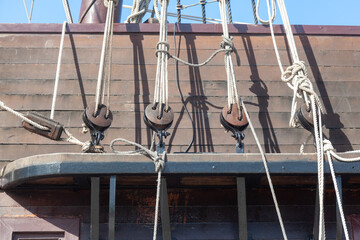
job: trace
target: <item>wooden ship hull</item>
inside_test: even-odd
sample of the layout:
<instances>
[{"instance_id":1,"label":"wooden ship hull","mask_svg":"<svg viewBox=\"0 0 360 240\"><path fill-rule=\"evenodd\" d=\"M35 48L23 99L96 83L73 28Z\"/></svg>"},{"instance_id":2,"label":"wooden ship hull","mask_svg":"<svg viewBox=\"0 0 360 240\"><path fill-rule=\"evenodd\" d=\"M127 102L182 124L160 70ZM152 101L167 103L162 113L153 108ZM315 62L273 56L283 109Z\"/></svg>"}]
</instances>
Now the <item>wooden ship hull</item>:
<instances>
[{"instance_id":1,"label":"wooden ship hull","mask_svg":"<svg viewBox=\"0 0 360 240\"><path fill-rule=\"evenodd\" d=\"M122 137L146 146L151 144L151 132L143 122L143 110L151 102L156 69L155 47L158 41L159 24L114 24L111 104L114 120L102 142L107 153L99 154L81 153L80 146L50 140L24 130L19 119L5 111L0 111L0 157L1 179L0 202L0 238L30 236L36 239L45 236L60 239L108 239L109 232L113 232L116 239L151 239L153 232L156 180L153 162L143 155L118 155L110 152L109 145L112 139ZM184 152L193 135L192 125L183 108L176 85L175 64L169 59L169 101L176 116L166 143L168 154L162 179L160 225L158 238L166 239L283 239L261 158L250 130L245 130L245 154L235 154L235 140L220 126L219 117L221 110L226 104L226 79L223 56L216 56L207 66L196 68L179 64L178 76L185 101L195 125L194 144L188 154ZM253 25L230 25L229 30L240 57L240 66L235 66L239 92L247 107L267 158L275 189L289 239L307 239L316 233L316 200L317 168L315 150L310 133L302 128L289 129L288 124L292 93L281 80L268 27ZM338 152L359 149L360 83L360 27L314 26L292 26L300 56L308 65L308 73L328 113L324 117L324 131ZM0 24L0 99L12 108L23 113L33 110L48 116L50 110L60 41L61 24ZM83 142L89 140L89 134L82 134L82 114L86 106L93 101L104 30L104 24L69 24L66 32L55 118ZM179 57L190 62L201 62L218 48L222 33L221 25L181 24L174 30L173 24L168 25L170 52L176 43ZM360 164L335 162L335 169L341 189L345 214L353 239L357 239L356 214L360 214L359 172ZM328 166L325 166L325 213L327 239L341 239L343 235ZM284 65L290 65L286 41L282 27L275 26L276 36ZM118 144L116 150L133 150L132 145ZM304 141L306 154L299 154L299 148ZM108 224L114 217L115 229Z\"/></svg>"}]
</instances>

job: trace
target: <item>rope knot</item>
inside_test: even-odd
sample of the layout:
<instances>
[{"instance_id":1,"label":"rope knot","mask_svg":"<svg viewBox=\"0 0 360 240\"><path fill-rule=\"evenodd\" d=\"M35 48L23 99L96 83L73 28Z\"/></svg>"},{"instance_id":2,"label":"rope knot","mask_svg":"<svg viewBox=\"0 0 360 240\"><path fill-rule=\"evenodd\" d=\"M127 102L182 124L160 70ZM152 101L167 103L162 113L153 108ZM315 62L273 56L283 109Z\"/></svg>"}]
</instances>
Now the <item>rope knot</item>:
<instances>
[{"instance_id":1,"label":"rope knot","mask_svg":"<svg viewBox=\"0 0 360 240\"><path fill-rule=\"evenodd\" d=\"M156 57L158 57L158 54L159 52L164 53L166 54L168 58L170 58L170 54L168 50L169 48L169 44L166 42L159 41L156 46L156 50L157 49L155 53Z\"/></svg>"},{"instance_id":2,"label":"rope knot","mask_svg":"<svg viewBox=\"0 0 360 240\"><path fill-rule=\"evenodd\" d=\"M183 5L179 4L177 4L176 7L177 10L183 10Z\"/></svg>"},{"instance_id":3,"label":"rope knot","mask_svg":"<svg viewBox=\"0 0 360 240\"><path fill-rule=\"evenodd\" d=\"M299 62L294 62L293 65L289 66L283 73L281 77L281 79L285 82L289 82L293 80L297 76L299 76L299 72L301 72L301 70L306 78L308 77L308 76L306 67L304 62L302 61L297 61Z\"/></svg>"},{"instance_id":4,"label":"rope knot","mask_svg":"<svg viewBox=\"0 0 360 240\"><path fill-rule=\"evenodd\" d=\"M154 160L155 170L157 172L162 171L164 170L165 162L166 152L164 151L161 155L157 155Z\"/></svg>"},{"instance_id":5,"label":"rope knot","mask_svg":"<svg viewBox=\"0 0 360 240\"><path fill-rule=\"evenodd\" d=\"M330 140L326 139L323 140L324 148L324 152L330 151L334 151L333 145L332 144Z\"/></svg>"},{"instance_id":6,"label":"rope knot","mask_svg":"<svg viewBox=\"0 0 360 240\"><path fill-rule=\"evenodd\" d=\"M231 52L235 51L235 47L233 41L232 42L233 37L228 37L222 36L222 42L220 43L220 47L223 49L228 49L229 52Z\"/></svg>"},{"instance_id":7,"label":"rope knot","mask_svg":"<svg viewBox=\"0 0 360 240\"><path fill-rule=\"evenodd\" d=\"M207 4L206 3L206 0L200 0L200 4L203 5Z\"/></svg>"},{"instance_id":8,"label":"rope knot","mask_svg":"<svg viewBox=\"0 0 360 240\"><path fill-rule=\"evenodd\" d=\"M113 2L115 7L118 5L119 0L104 0L104 5L105 7L109 7L109 2L112 1Z\"/></svg>"}]
</instances>

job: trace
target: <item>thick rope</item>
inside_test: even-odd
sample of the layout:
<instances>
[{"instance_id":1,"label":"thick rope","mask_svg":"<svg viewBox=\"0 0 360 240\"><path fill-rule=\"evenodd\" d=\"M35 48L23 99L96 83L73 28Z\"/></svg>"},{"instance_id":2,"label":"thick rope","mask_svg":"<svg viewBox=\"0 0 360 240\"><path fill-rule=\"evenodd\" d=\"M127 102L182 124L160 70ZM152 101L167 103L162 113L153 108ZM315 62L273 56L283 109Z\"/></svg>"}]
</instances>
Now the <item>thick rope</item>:
<instances>
[{"instance_id":1,"label":"thick rope","mask_svg":"<svg viewBox=\"0 0 360 240\"><path fill-rule=\"evenodd\" d=\"M99 105L104 102L104 92L105 88L104 87L105 83L104 70L106 62L109 69L111 67L111 54L112 49L111 42L112 44L113 26L114 18L115 4L113 0L104 0L104 4L108 6L104 32L103 42L102 46L102 50L100 60L98 76L96 89L95 102L95 106L94 113L96 114L98 110ZM108 69L108 72L111 72L111 68L110 70ZM106 56L110 56L110 57L106 58ZM106 61L107 58L107 62Z\"/></svg>"},{"instance_id":2,"label":"thick rope","mask_svg":"<svg viewBox=\"0 0 360 240\"><path fill-rule=\"evenodd\" d=\"M33 12L34 0L32 0L31 8L30 11L30 15L27 8L26 0L23 0L24 5L28 21L28 23L31 23L32 14Z\"/></svg>"},{"instance_id":3,"label":"thick rope","mask_svg":"<svg viewBox=\"0 0 360 240\"><path fill-rule=\"evenodd\" d=\"M257 14L255 0L251 0L253 13L254 20L254 24L258 24Z\"/></svg>"},{"instance_id":4,"label":"thick rope","mask_svg":"<svg viewBox=\"0 0 360 240\"><path fill-rule=\"evenodd\" d=\"M168 0L158 0L158 2L161 6L160 28L159 35L159 41L156 46L157 50L156 52L157 60L157 65L155 86L154 93L153 105L155 106L156 103L160 104L159 111L159 116L161 115L162 107L161 107L164 103L166 112L168 109L168 65L169 45L167 42L167 14Z\"/></svg>"},{"instance_id":5,"label":"thick rope","mask_svg":"<svg viewBox=\"0 0 360 240\"><path fill-rule=\"evenodd\" d=\"M151 158L155 166L155 171L156 171L158 175L157 180L156 201L155 207L154 228L153 236L153 240L157 239L158 222L159 216L159 205L160 199L161 179L161 175L165 165L166 151L165 151L161 154L159 154L155 151L153 151L137 143L121 138L116 138L110 143L110 147L113 152L117 154L143 154ZM117 151L114 148L114 144L119 141L120 141L134 146L140 149L135 151L129 152L130 151L125 152ZM153 143L154 141L154 134L153 136Z\"/></svg>"},{"instance_id":6,"label":"thick rope","mask_svg":"<svg viewBox=\"0 0 360 240\"><path fill-rule=\"evenodd\" d=\"M205 6L206 4L206 0L200 0L200 3L202 11L202 16L203 24L206 24L206 10Z\"/></svg>"},{"instance_id":7,"label":"thick rope","mask_svg":"<svg viewBox=\"0 0 360 240\"><path fill-rule=\"evenodd\" d=\"M256 20L255 20L257 23L257 20L261 23L265 25L267 25L274 22L274 21L276 17L276 0L272 0L272 15L269 16L269 20L264 20L260 17L259 12L260 0L257 0L256 9Z\"/></svg>"},{"instance_id":8,"label":"thick rope","mask_svg":"<svg viewBox=\"0 0 360 240\"><path fill-rule=\"evenodd\" d=\"M27 118L21 113L14 110L7 106L6 106L4 102L0 101L0 108L1 108L9 112L26 122L41 130L49 130L49 128L45 126L39 124Z\"/></svg>"},{"instance_id":9,"label":"thick rope","mask_svg":"<svg viewBox=\"0 0 360 240\"><path fill-rule=\"evenodd\" d=\"M131 14L127 17L126 22L129 23L141 23L143 18L147 11L151 0L134 0L131 12Z\"/></svg>"},{"instance_id":10,"label":"thick rope","mask_svg":"<svg viewBox=\"0 0 360 240\"><path fill-rule=\"evenodd\" d=\"M245 104L241 101L242 106L249 123L250 128L254 137L256 144L260 152L265 170L271 193L275 207L279 221L282 233L284 239L287 240L287 236L282 217L277 199L272 181L270 173L267 162L266 157L264 153L259 140L256 133L249 115L247 110Z\"/></svg>"},{"instance_id":11,"label":"thick rope","mask_svg":"<svg viewBox=\"0 0 360 240\"><path fill-rule=\"evenodd\" d=\"M285 4L283 0L279 0L279 7L285 30L288 44L293 61L293 65L289 67L284 71L280 59L278 49L276 43L272 24L272 20L266 21L270 26L271 34L277 59L282 76L282 80L287 83L289 87L293 90L293 97L290 121L290 126L297 127L298 125L295 118L295 113L297 109L297 98L303 98L307 108L311 108L313 113L314 129L315 143L316 145L318 164L319 206L319 234L318 239L321 240L326 239L325 228L324 205L324 152L326 152L329 160L330 168L332 168L333 181L336 192L339 209L342 219L345 219L343 213L341 200L339 194L335 177L335 173L332 166L331 156L339 160L337 155L333 152L333 148L330 141L326 139L323 142L322 123L321 113L325 113L318 95L314 92L312 84L308 77L306 68L304 63L299 60L294 38L286 10ZM342 158L346 161L358 161L360 158ZM269 19L271 19L270 6L269 0L267 0L268 11ZM342 221L344 230L346 236L348 235L345 221Z\"/></svg>"},{"instance_id":12,"label":"thick rope","mask_svg":"<svg viewBox=\"0 0 360 240\"><path fill-rule=\"evenodd\" d=\"M73 22L71 11L69 5L68 0L63 0L63 4L65 12L67 19L67 23L68 21L71 25Z\"/></svg>"},{"instance_id":13,"label":"thick rope","mask_svg":"<svg viewBox=\"0 0 360 240\"><path fill-rule=\"evenodd\" d=\"M237 106L240 113L240 105L235 76L234 68L232 60L231 52L233 52L229 50L235 49L232 40L229 35L228 27L227 10L226 0L220 0L219 2L220 16L221 14L222 23L223 35L223 39L221 47L224 49L228 50L225 54L225 58L224 58L227 77L227 81L228 103L228 109L231 109L231 105L233 104L237 104Z\"/></svg>"},{"instance_id":14,"label":"thick rope","mask_svg":"<svg viewBox=\"0 0 360 240\"><path fill-rule=\"evenodd\" d=\"M24 121L41 130L49 130L49 128L40 124L37 123L27 118L21 113L14 110L7 106L6 106L4 102L0 101L0 108L1 108L11 113ZM64 127L63 127L65 134L69 137L67 138L61 138L61 141L63 141L71 143L82 146L82 148L84 152L88 150L90 146L90 142L82 142L76 138Z\"/></svg>"},{"instance_id":15,"label":"thick rope","mask_svg":"<svg viewBox=\"0 0 360 240\"><path fill-rule=\"evenodd\" d=\"M50 119L52 119L54 118L54 114L56 102L58 87L60 76L61 65L63 49L64 47L64 39L66 31L67 22L66 21L63 23L61 39L59 50L59 52L57 66L55 81L53 95L52 104L51 108Z\"/></svg>"}]
</instances>

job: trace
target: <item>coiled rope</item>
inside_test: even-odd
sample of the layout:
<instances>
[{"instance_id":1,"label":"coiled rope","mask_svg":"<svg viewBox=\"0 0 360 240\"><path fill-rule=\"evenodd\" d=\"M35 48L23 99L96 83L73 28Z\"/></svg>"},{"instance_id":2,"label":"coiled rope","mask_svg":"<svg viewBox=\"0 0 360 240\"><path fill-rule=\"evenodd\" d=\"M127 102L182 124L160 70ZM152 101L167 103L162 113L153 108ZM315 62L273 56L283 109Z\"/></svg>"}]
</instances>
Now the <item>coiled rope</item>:
<instances>
[{"instance_id":1,"label":"coiled rope","mask_svg":"<svg viewBox=\"0 0 360 240\"><path fill-rule=\"evenodd\" d=\"M132 9L131 10L131 14L127 17L126 22L129 23L141 23L143 18L147 11L151 0L134 0L133 3Z\"/></svg>"},{"instance_id":2,"label":"coiled rope","mask_svg":"<svg viewBox=\"0 0 360 240\"><path fill-rule=\"evenodd\" d=\"M326 112L325 111L318 96L314 91L312 84L308 77L306 68L304 62L300 61L298 55L296 46L286 9L285 4L283 0L278 0L278 4L284 26L289 47L293 62L293 65L289 67L284 71L281 63L272 25L272 17L274 13L271 16L270 9L270 1L267 0L268 13L270 21L265 21L270 25L271 34L276 56L281 73L281 78L293 91L293 98L291 110L291 115L289 125L292 127L297 127L298 123L296 122L295 115L297 104L297 99L302 97L308 109L311 109L313 114L315 142L318 161L318 176L319 198L319 233L318 240L326 240L324 210L324 153L326 153L330 168L333 182L335 190L343 227L346 239L349 240L349 236L346 224L341 200L336 180L332 161L332 157L340 161L351 162L360 160L360 157L354 158L346 158L338 156L334 151L334 149L330 141L324 138L322 131L322 118L321 114ZM351 151L357 153L360 151ZM274 12L274 4L272 8Z\"/></svg>"}]
</instances>

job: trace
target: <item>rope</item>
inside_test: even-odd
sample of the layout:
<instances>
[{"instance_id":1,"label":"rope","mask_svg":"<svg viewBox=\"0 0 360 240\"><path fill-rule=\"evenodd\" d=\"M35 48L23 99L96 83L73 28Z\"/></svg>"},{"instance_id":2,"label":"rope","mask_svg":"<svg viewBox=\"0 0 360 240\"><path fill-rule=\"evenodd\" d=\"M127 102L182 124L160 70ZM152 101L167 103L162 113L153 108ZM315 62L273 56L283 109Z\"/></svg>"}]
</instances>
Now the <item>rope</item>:
<instances>
[{"instance_id":1,"label":"rope","mask_svg":"<svg viewBox=\"0 0 360 240\"><path fill-rule=\"evenodd\" d=\"M26 0L23 0L24 5L28 21L28 23L31 23L32 14L33 12L34 0L32 0L31 8L30 13L29 15L26 2Z\"/></svg>"},{"instance_id":2,"label":"rope","mask_svg":"<svg viewBox=\"0 0 360 240\"><path fill-rule=\"evenodd\" d=\"M68 2L68 0L63 0L63 4L65 12L67 19L67 23L68 21L71 25L73 22L73 21L70 8Z\"/></svg>"},{"instance_id":3,"label":"rope","mask_svg":"<svg viewBox=\"0 0 360 240\"><path fill-rule=\"evenodd\" d=\"M167 42L167 14L168 0L158 0L158 2L161 6L160 30L159 31L159 41L156 46L157 50L156 52L157 60L157 65L155 86L153 103L154 107L156 103L160 104L159 111L159 116L161 115L162 107L163 103L165 106L165 111L169 110L168 109L168 58L169 52L168 54L169 45Z\"/></svg>"},{"instance_id":4,"label":"rope","mask_svg":"<svg viewBox=\"0 0 360 240\"><path fill-rule=\"evenodd\" d=\"M234 23L232 22L232 18L231 7L230 0L226 0L227 9L229 21L230 24Z\"/></svg>"},{"instance_id":5,"label":"rope","mask_svg":"<svg viewBox=\"0 0 360 240\"><path fill-rule=\"evenodd\" d=\"M202 11L202 16L203 24L206 24L206 11L205 7L206 3L206 0L200 0L200 3Z\"/></svg>"},{"instance_id":6,"label":"rope","mask_svg":"<svg viewBox=\"0 0 360 240\"><path fill-rule=\"evenodd\" d=\"M259 12L260 0L257 0L256 9L256 16L255 21L257 24L257 20L261 23L265 25L269 25L270 23L274 22L274 21L276 17L276 0L272 0L272 15L269 16L269 20L264 20L260 17ZM267 1L268 3L268 0Z\"/></svg>"},{"instance_id":7,"label":"rope","mask_svg":"<svg viewBox=\"0 0 360 240\"><path fill-rule=\"evenodd\" d=\"M273 30L270 9L270 1L267 0L268 13L270 21L266 21L270 26L271 34L278 63L281 73L281 78L293 91L293 97L291 110L290 125L292 127L297 127L298 125L295 119L295 114L297 105L296 98L304 98L304 101L307 107L312 109L314 125L314 133L318 163L319 209L319 234L318 239L322 240L326 239L325 228L324 205L324 152L326 152L329 163L339 208L346 239L348 239L348 233L339 192L336 181L331 157L341 161L341 160L349 162L354 161L359 161L360 157L356 158L342 158L334 153L332 143L327 139L323 139L322 126L322 120L321 113L325 112L323 107L317 94L314 92L312 84L308 77L307 71L304 62L300 61L299 58L288 16L286 10L285 4L283 0L279 0L278 3L290 51L293 61L293 65L288 67L284 72L281 62ZM273 5L273 17L274 15L274 3Z\"/></svg>"},{"instance_id":8,"label":"rope","mask_svg":"<svg viewBox=\"0 0 360 240\"><path fill-rule=\"evenodd\" d=\"M279 221L282 233L284 239L287 240L287 236L284 225L282 217L277 199L272 181L270 173L267 162L266 157L264 153L259 140L256 133L249 115L247 110L245 104L241 101L242 106L249 123L250 128L254 137L256 144L260 152L265 170L271 193L275 207Z\"/></svg>"},{"instance_id":9,"label":"rope","mask_svg":"<svg viewBox=\"0 0 360 240\"><path fill-rule=\"evenodd\" d=\"M256 24L258 24L257 14L255 0L251 0L253 12L254 22Z\"/></svg>"},{"instance_id":10,"label":"rope","mask_svg":"<svg viewBox=\"0 0 360 240\"><path fill-rule=\"evenodd\" d=\"M146 13L151 0L134 0L131 12L131 14L127 17L126 22L129 23L141 23L142 21L142 19Z\"/></svg>"},{"instance_id":11,"label":"rope","mask_svg":"<svg viewBox=\"0 0 360 240\"><path fill-rule=\"evenodd\" d=\"M158 225L159 213L160 191L161 187L161 175L165 165L166 151L165 151L161 154L159 154L155 151L150 150L143 146L137 143L121 138L116 138L110 143L110 147L113 152L117 154L130 154L128 153L130 152L124 152L116 151L114 148L114 144L119 141L126 143L127 143L136 147L140 149L139 150L131 152L130 153L131 154L141 153L151 158L155 166L155 171L156 171L158 175L157 180L156 201L155 207L154 228L153 236L153 240L156 240L157 236ZM153 140L154 142L154 137Z\"/></svg>"},{"instance_id":12,"label":"rope","mask_svg":"<svg viewBox=\"0 0 360 240\"><path fill-rule=\"evenodd\" d=\"M104 92L105 78L108 77L108 83L110 82L111 64L112 39L113 33L113 28L114 16L115 4L113 0L108 0L104 0L104 2L109 1L104 5L108 5L106 20L105 25L102 49L100 60L98 76L97 83L95 99L95 106L94 113L96 114L98 110L99 105L104 102ZM107 73L104 77L104 70L106 64L107 66ZM109 93L108 96L109 99ZM109 104L108 107L109 110ZM109 88L109 83L108 86Z\"/></svg>"},{"instance_id":13,"label":"rope","mask_svg":"<svg viewBox=\"0 0 360 240\"><path fill-rule=\"evenodd\" d=\"M177 6L176 4L177 14L177 22L180 23L181 23L181 9L177 7L180 7L181 5L181 0L177 0Z\"/></svg>"},{"instance_id":14,"label":"rope","mask_svg":"<svg viewBox=\"0 0 360 240\"><path fill-rule=\"evenodd\" d=\"M227 77L227 81L228 103L228 109L231 109L231 105L233 104L237 104L237 106L240 113L240 105L238 93L236 83L236 81L234 69L231 53L235 48L231 37L230 39L228 28L228 24L226 8L226 0L220 0L219 2L219 6L221 18L222 19L223 39L221 46L222 48L228 50L225 54L225 58L224 58Z\"/></svg>"},{"instance_id":15,"label":"rope","mask_svg":"<svg viewBox=\"0 0 360 240\"><path fill-rule=\"evenodd\" d=\"M0 101L0 108L1 108L11 113L24 121L41 130L45 130L45 131L49 130L49 128L40 124L37 123L27 118L22 114L21 113L14 110L7 106L6 106L4 102ZM90 142L82 142L76 138L64 127L63 127L65 134L69 137L67 138L62 138L59 140L82 146L83 151L86 152L90 147Z\"/></svg>"},{"instance_id":16,"label":"rope","mask_svg":"<svg viewBox=\"0 0 360 240\"><path fill-rule=\"evenodd\" d=\"M60 75L61 66L62 56L64 44L64 39L66 31L67 22L66 21L63 23L61 41L60 43L57 67L55 81L53 95L52 104L51 108L50 119L52 119L54 118L54 114L56 102L58 87Z\"/></svg>"},{"instance_id":17,"label":"rope","mask_svg":"<svg viewBox=\"0 0 360 240\"><path fill-rule=\"evenodd\" d=\"M21 113L14 110L7 106L6 106L4 102L0 101L0 108L1 108L9 112L18 117L24 121L28 123L41 130L49 130L49 128L45 126L39 124L27 118L22 114Z\"/></svg>"}]
</instances>

